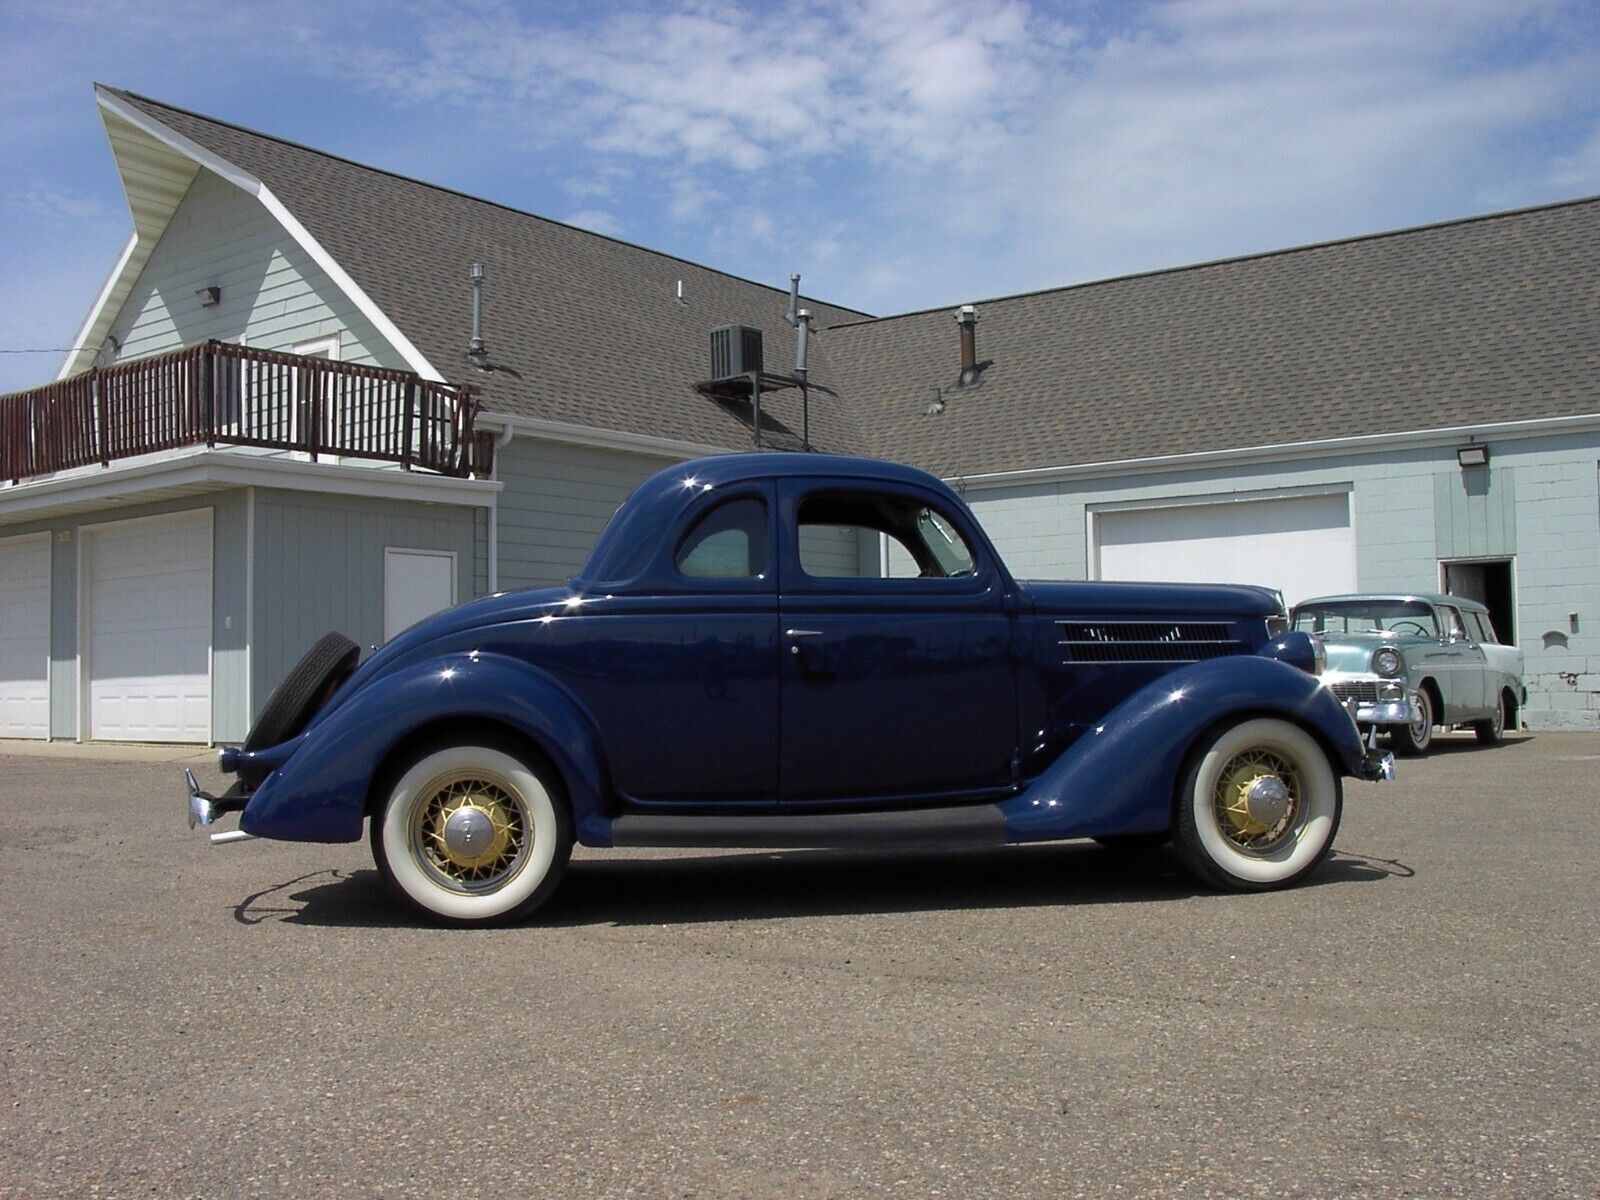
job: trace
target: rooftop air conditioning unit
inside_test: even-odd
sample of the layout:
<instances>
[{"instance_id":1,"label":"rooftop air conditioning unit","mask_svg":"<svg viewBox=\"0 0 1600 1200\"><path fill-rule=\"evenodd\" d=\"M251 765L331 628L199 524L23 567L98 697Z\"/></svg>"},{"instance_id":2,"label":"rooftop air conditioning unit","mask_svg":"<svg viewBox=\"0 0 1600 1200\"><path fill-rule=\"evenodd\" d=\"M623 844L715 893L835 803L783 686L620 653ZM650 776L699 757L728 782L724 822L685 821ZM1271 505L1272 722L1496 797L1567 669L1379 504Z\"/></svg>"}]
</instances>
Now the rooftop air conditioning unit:
<instances>
[{"instance_id":1,"label":"rooftop air conditioning unit","mask_svg":"<svg viewBox=\"0 0 1600 1200\"><path fill-rule=\"evenodd\" d=\"M762 333L760 329L741 325L730 325L713 329L710 334L711 376L715 381L763 371Z\"/></svg>"}]
</instances>

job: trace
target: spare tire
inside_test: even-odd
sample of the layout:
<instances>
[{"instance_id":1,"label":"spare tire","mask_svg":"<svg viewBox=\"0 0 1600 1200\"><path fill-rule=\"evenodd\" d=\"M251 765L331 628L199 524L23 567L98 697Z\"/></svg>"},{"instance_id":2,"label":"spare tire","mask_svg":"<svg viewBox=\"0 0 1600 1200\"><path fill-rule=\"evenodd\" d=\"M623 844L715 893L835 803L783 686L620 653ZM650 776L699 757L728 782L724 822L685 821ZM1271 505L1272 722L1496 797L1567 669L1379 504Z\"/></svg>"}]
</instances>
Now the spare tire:
<instances>
[{"instance_id":1,"label":"spare tire","mask_svg":"<svg viewBox=\"0 0 1600 1200\"><path fill-rule=\"evenodd\" d=\"M242 745L245 751L255 751L279 744L298 733L355 669L360 657L360 647L342 634L331 632L326 634L308 651L271 694L261 714ZM247 768L240 775L253 785L260 779L251 779Z\"/></svg>"}]
</instances>

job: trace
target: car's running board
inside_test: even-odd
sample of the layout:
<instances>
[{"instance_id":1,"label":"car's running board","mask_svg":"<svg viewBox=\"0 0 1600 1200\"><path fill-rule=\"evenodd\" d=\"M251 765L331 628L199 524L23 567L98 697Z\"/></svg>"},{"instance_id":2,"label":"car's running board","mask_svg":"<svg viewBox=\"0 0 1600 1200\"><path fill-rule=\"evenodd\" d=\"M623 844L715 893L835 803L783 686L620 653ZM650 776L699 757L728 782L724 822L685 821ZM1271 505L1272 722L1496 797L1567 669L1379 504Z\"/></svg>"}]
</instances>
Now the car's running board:
<instances>
[{"instance_id":1,"label":"car's running board","mask_svg":"<svg viewBox=\"0 0 1600 1200\"><path fill-rule=\"evenodd\" d=\"M612 822L612 844L617 847L774 848L930 848L1005 844L1006 827L1003 815L994 804L972 806L863 813L784 814L744 816L623 815Z\"/></svg>"}]
</instances>

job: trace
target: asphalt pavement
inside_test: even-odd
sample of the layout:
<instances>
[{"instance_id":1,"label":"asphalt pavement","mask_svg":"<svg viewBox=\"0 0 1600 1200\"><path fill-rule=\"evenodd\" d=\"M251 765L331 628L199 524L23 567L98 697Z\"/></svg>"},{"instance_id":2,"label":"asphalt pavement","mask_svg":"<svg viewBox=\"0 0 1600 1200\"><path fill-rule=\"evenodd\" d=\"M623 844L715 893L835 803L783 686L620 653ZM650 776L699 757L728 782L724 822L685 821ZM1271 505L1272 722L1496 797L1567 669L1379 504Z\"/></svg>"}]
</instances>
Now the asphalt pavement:
<instances>
[{"instance_id":1,"label":"asphalt pavement","mask_svg":"<svg viewBox=\"0 0 1600 1200\"><path fill-rule=\"evenodd\" d=\"M254 842L218 848L184 829L179 765L56 756L0 756L0 906L5 928L0 1076L0 1196L309 1196L326 1194L571 1197L1073 1197L1594 1196L1600 1193L1600 883L1600 734L1538 734L1487 750L1453 736L1387 786L1349 782L1337 854L1309 883L1286 892L1239 897L1197 888L1166 851L1124 855L1080 843L955 854L580 852L554 901L523 925L485 931L441 930L414 918L387 898L365 847Z\"/></svg>"}]
</instances>

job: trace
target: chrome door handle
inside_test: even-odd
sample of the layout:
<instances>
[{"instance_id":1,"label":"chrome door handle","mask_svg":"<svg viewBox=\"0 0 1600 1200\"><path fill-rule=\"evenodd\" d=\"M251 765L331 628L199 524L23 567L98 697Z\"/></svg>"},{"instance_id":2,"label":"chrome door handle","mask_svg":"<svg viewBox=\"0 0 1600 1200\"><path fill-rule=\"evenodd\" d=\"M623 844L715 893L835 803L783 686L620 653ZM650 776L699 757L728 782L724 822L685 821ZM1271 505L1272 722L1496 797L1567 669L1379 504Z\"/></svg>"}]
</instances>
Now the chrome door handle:
<instances>
[{"instance_id":1,"label":"chrome door handle","mask_svg":"<svg viewBox=\"0 0 1600 1200\"><path fill-rule=\"evenodd\" d=\"M818 630L796 629L789 629L785 631L785 636L795 639L818 637L822 636L822 631Z\"/></svg>"}]
</instances>

